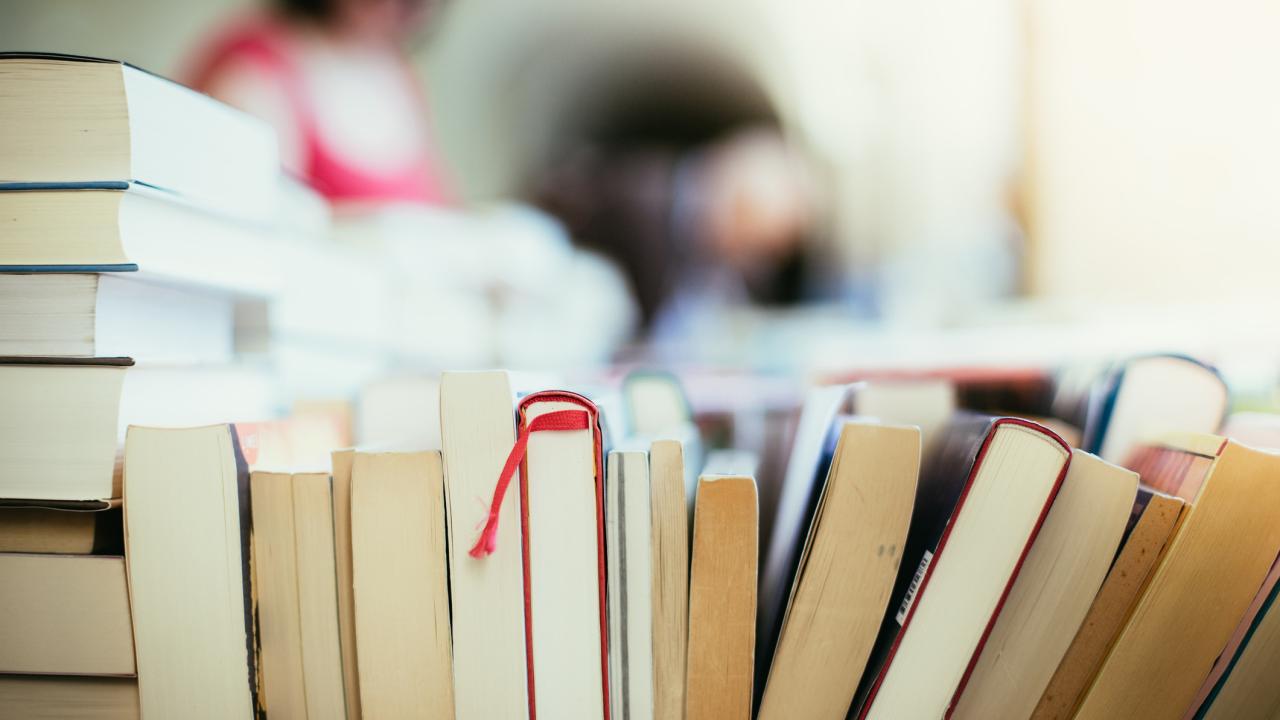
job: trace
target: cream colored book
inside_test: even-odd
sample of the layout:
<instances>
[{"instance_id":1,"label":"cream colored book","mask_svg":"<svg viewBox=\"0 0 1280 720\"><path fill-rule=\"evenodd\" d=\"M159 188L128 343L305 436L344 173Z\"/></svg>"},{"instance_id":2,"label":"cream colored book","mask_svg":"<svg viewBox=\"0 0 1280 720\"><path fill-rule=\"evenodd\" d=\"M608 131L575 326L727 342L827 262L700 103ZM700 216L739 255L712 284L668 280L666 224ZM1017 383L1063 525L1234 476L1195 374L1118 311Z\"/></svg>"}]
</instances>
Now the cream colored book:
<instances>
[{"instance_id":1,"label":"cream colored book","mask_svg":"<svg viewBox=\"0 0 1280 720\"><path fill-rule=\"evenodd\" d=\"M748 720L752 713L752 688L755 643L759 513L755 480L745 476L703 476L699 481L695 507L690 586L686 719L691 720Z\"/></svg>"},{"instance_id":2,"label":"cream colored book","mask_svg":"<svg viewBox=\"0 0 1280 720\"><path fill-rule=\"evenodd\" d=\"M145 273L115 272L0 273L0 355L53 357L128 356L145 363L228 363L234 359L237 299L233 294L149 278ZM0 196L2 208L8 196Z\"/></svg>"},{"instance_id":3,"label":"cream colored book","mask_svg":"<svg viewBox=\"0 0 1280 720\"><path fill-rule=\"evenodd\" d=\"M0 675L0 705L5 717L26 720L135 720L140 718L137 683L133 678L29 675Z\"/></svg>"},{"instance_id":4,"label":"cream colored book","mask_svg":"<svg viewBox=\"0 0 1280 720\"><path fill-rule=\"evenodd\" d=\"M652 574L650 486L647 452L639 451L615 451L609 453L606 476L606 544L608 551L609 634L611 718L648 718L653 716Z\"/></svg>"},{"instance_id":5,"label":"cream colored book","mask_svg":"<svg viewBox=\"0 0 1280 720\"><path fill-rule=\"evenodd\" d=\"M1226 441L1188 510L1182 526L1082 702L1076 717L1082 720L1121 717L1180 717L1193 700L1258 590L1280 550L1280 483L1280 456L1249 448L1232 441Z\"/></svg>"},{"instance_id":6,"label":"cream colored book","mask_svg":"<svg viewBox=\"0 0 1280 720\"><path fill-rule=\"evenodd\" d=\"M1029 717L1080 627L1116 555L1137 491L1138 475L1079 450L1074 450L1066 477L984 647L953 710L952 718Z\"/></svg>"},{"instance_id":7,"label":"cream colored book","mask_svg":"<svg viewBox=\"0 0 1280 720\"><path fill-rule=\"evenodd\" d=\"M527 673L522 552L500 551L481 559L468 555L488 517L490 501L503 466L515 442L513 395L506 372L494 372L444 373L441 378L440 402L447 517L454 658L455 711L461 720L487 720L491 718L522 718L528 714ZM507 492L498 512L506 521L499 524L496 539L497 549L521 547L518 493Z\"/></svg>"},{"instance_id":8,"label":"cream colored book","mask_svg":"<svg viewBox=\"0 0 1280 720\"><path fill-rule=\"evenodd\" d=\"M1280 612L1277 608L1276 597L1280 584L1276 584L1261 602L1258 615L1253 619L1239 652L1231 658L1231 666L1209 696L1208 701L1195 716L1197 720L1272 720L1280 715L1280 683L1276 682L1275 671L1280 665Z\"/></svg>"},{"instance_id":9,"label":"cream colored book","mask_svg":"<svg viewBox=\"0 0 1280 720\"><path fill-rule=\"evenodd\" d=\"M606 631L601 622L605 599L603 578L605 543L601 533L605 479L602 475L597 408L585 397L561 391L532 393L520 402L520 423L525 430L538 427L539 418L581 418L586 421L569 430L529 431L522 486L527 522L528 613L533 686L531 715L542 717L604 718L606 713L605 670L602 666ZM522 552L519 546L501 546L483 561L494 561L497 554ZM501 517L501 522L519 523L518 516Z\"/></svg>"},{"instance_id":10,"label":"cream colored book","mask_svg":"<svg viewBox=\"0 0 1280 720\"><path fill-rule=\"evenodd\" d=\"M1179 528L1187 506L1182 499L1157 493L1140 486L1129 523L1132 527L1077 632L1045 689L1031 716L1032 720L1067 720L1073 717L1082 695L1088 688L1147 585L1159 562Z\"/></svg>"},{"instance_id":11,"label":"cream colored book","mask_svg":"<svg viewBox=\"0 0 1280 720\"><path fill-rule=\"evenodd\" d=\"M335 559L339 632L347 718L351 720L361 720L361 712L355 625L351 536L350 491L355 451L350 449L332 451L331 465Z\"/></svg>"},{"instance_id":12,"label":"cream colored book","mask_svg":"<svg viewBox=\"0 0 1280 720\"><path fill-rule=\"evenodd\" d=\"M448 720L455 718L446 568L443 476L439 453L358 453L354 457L351 486L351 528L355 613L362 716L371 720L413 718Z\"/></svg>"},{"instance_id":13,"label":"cream colored book","mask_svg":"<svg viewBox=\"0 0 1280 720\"><path fill-rule=\"evenodd\" d=\"M302 659L303 654L299 604L299 591L291 474L285 473L254 472L251 477L254 585L257 602L259 637L261 645L262 704L269 716L303 717L307 715L306 693Z\"/></svg>"},{"instance_id":14,"label":"cream colored book","mask_svg":"<svg viewBox=\"0 0 1280 720\"><path fill-rule=\"evenodd\" d=\"M254 680L256 676L248 552L249 506L247 473L230 425L185 429L129 428L124 457L126 553L138 675L140 707L144 717L222 720L249 720L255 715Z\"/></svg>"},{"instance_id":15,"label":"cream colored book","mask_svg":"<svg viewBox=\"0 0 1280 720\"><path fill-rule=\"evenodd\" d=\"M117 501L105 510L84 511L51 507L0 507L0 552L121 555L123 550L122 509Z\"/></svg>"},{"instance_id":16,"label":"cream colored book","mask_svg":"<svg viewBox=\"0 0 1280 720\"><path fill-rule=\"evenodd\" d=\"M0 56L0 96L6 97L6 111L0 119L0 157L7 158L0 172L0 186L111 184L137 182L165 190L207 207L259 222L273 218L278 198L279 157L276 140L268 124L176 83L120 62L64 55L6 53Z\"/></svg>"},{"instance_id":17,"label":"cream colored book","mask_svg":"<svg viewBox=\"0 0 1280 720\"><path fill-rule=\"evenodd\" d=\"M128 359L39 360L31 358L0 358L0 393L5 399L5 412L0 414L0 498L98 502L99 507L107 507L104 501L121 496L115 470L118 443L117 422Z\"/></svg>"},{"instance_id":18,"label":"cream colored book","mask_svg":"<svg viewBox=\"0 0 1280 720\"><path fill-rule=\"evenodd\" d=\"M79 555L0 554L0 673L44 673L78 675L133 675L135 671L132 632L124 559L120 557Z\"/></svg>"},{"instance_id":19,"label":"cream colored book","mask_svg":"<svg viewBox=\"0 0 1280 720\"><path fill-rule=\"evenodd\" d=\"M329 473L300 473L293 476L292 483L300 631L303 651L302 661L308 720L342 719L347 717L338 613L332 482Z\"/></svg>"},{"instance_id":20,"label":"cream colored book","mask_svg":"<svg viewBox=\"0 0 1280 720\"><path fill-rule=\"evenodd\" d=\"M676 440L656 440L651 443L649 453L652 577L653 710L655 718L677 720L683 716L687 653L688 613L689 534L683 450L682 443Z\"/></svg>"},{"instance_id":21,"label":"cream colored book","mask_svg":"<svg viewBox=\"0 0 1280 720\"><path fill-rule=\"evenodd\" d=\"M1071 453L1057 436L1025 420L969 414L956 416L935 438L922 464L916 500L893 595L856 698L857 717L878 720L945 716L974 658L981 653L989 629L995 621L1066 473Z\"/></svg>"},{"instance_id":22,"label":"cream colored book","mask_svg":"<svg viewBox=\"0 0 1280 720\"><path fill-rule=\"evenodd\" d=\"M819 479L815 509L786 576L788 582L778 638L760 645L773 656L761 658L767 672L759 714L759 718L843 718L849 709L891 597L914 504L921 452L921 433L919 428L843 422L826 477Z\"/></svg>"}]
</instances>

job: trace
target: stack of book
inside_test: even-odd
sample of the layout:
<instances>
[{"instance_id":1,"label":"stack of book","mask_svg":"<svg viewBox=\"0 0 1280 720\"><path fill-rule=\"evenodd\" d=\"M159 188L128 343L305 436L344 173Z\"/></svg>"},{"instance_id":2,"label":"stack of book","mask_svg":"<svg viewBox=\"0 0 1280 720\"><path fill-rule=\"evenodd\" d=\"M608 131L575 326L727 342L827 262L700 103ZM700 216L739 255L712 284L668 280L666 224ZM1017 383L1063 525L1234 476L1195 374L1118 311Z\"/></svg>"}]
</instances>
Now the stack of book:
<instances>
[{"instance_id":1,"label":"stack of book","mask_svg":"<svg viewBox=\"0 0 1280 720\"><path fill-rule=\"evenodd\" d=\"M0 571L0 706L13 716L77 716L92 707L96 718L138 716L137 670L148 658L135 652L135 635L124 553L118 431L127 374L135 363L157 370L160 387L171 369L226 364L234 354L235 316L242 299L234 293L201 285L180 248L203 246L213 251L229 241L256 238L273 217L279 174L274 136L265 125L184 88L121 63L54 55L0 54L0 158L0 342L0 390L6 398L0 417ZM134 417L148 417L140 404L167 408L159 421L200 416L212 408L184 406L182 399L145 383L131 400ZM195 386L190 375L167 386Z\"/></svg>"}]
</instances>

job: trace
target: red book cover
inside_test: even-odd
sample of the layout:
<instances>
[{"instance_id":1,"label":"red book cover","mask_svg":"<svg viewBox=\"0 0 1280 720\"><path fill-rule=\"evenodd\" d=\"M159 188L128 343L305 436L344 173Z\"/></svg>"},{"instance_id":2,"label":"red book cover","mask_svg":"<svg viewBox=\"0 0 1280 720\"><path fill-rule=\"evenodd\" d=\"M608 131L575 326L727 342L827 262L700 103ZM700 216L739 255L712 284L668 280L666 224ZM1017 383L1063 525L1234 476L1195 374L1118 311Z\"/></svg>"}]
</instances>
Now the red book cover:
<instances>
[{"instance_id":1,"label":"red book cover","mask_svg":"<svg viewBox=\"0 0 1280 720\"><path fill-rule=\"evenodd\" d=\"M935 442L922 468L913 518L893 596L902 600L892 605L885 618L853 705L856 718L866 718L887 675L904 636L937 568L941 563L954 522L964 508L966 499L998 428L1010 424L1025 427L1042 434L1065 451L1066 456L1042 508L974 650L946 711L948 716L965 685L1034 541L1056 496L1067 471L1070 449L1056 434L1035 423L1017 418L998 418L968 414L953 420Z\"/></svg>"},{"instance_id":2,"label":"red book cover","mask_svg":"<svg viewBox=\"0 0 1280 720\"><path fill-rule=\"evenodd\" d=\"M600 635L599 658L602 678L603 718L609 720L609 682L607 605L606 594L607 578L605 560L604 472L603 441L599 410L587 397L565 391L545 391L529 395L520 402L518 408L518 437L527 438L529 433L539 429L530 418L530 409L539 403L568 403L579 406L586 415L586 427L592 434L592 447L594 472L593 489L595 504L597 556L598 616ZM530 720L536 720L537 708L535 692L534 629L531 593L533 584L539 581L532 573L530 551L529 484L528 459L525 455L520 462L520 498L526 644ZM561 411L540 415L535 420L559 415ZM557 669L545 669L556 673Z\"/></svg>"}]
</instances>

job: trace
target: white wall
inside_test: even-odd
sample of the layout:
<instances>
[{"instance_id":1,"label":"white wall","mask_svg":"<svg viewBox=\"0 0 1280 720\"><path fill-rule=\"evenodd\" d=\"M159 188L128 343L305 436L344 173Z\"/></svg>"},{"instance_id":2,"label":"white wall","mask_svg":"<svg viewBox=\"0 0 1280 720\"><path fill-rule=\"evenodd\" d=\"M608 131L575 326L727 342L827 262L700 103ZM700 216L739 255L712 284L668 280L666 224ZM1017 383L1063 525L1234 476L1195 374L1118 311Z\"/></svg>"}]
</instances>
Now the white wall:
<instances>
[{"instance_id":1,"label":"white wall","mask_svg":"<svg viewBox=\"0 0 1280 720\"><path fill-rule=\"evenodd\" d=\"M1066 300L1160 301L1275 297L1280 289L1280 131L1280 4L1267 0L1226 0L1219 2L1140 0L1084 0L1076 2L1034 2L1030 13L1035 83L1030 92L1030 124L1033 138L1031 206L1036 245L1033 280L1038 293Z\"/></svg>"}]
</instances>

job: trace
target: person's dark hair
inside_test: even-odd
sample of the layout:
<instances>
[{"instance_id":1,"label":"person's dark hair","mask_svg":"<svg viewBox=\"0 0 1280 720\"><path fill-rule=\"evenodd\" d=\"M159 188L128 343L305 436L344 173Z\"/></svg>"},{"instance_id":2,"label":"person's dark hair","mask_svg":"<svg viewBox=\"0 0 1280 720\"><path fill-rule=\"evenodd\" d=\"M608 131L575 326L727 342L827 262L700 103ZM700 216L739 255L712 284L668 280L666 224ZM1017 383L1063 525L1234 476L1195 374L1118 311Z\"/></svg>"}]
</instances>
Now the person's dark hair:
<instances>
[{"instance_id":1,"label":"person's dark hair","mask_svg":"<svg viewBox=\"0 0 1280 720\"><path fill-rule=\"evenodd\" d=\"M326 21L331 18L335 10L335 0L274 0L275 6L281 11L291 16L320 21Z\"/></svg>"}]
</instances>

